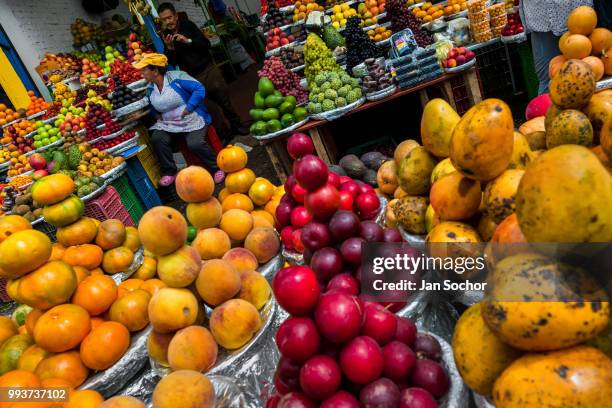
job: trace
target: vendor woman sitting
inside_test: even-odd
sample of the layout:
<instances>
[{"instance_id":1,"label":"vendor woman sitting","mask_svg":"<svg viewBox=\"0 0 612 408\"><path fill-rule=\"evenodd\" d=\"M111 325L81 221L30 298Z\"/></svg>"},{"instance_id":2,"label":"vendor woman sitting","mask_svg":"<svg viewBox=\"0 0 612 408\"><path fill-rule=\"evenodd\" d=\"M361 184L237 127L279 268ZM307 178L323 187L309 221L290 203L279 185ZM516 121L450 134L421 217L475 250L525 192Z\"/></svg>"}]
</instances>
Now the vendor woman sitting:
<instances>
[{"instance_id":1,"label":"vendor woman sitting","mask_svg":"<svg viewBox=\"0 0 612 408\"><path fill-rule=\"evenodd\" d=\"M173 157L173 152L177 142L182 138L186 141L187 148L196 155L209 170L214 173L214 179L216 183L222 182L225 175L216 165L216 156L212 147L208 144L206 139L208 127L211 122L211 117L204 104L205 88L201 83L182 71L167 71L167 58L164 54L152 53L145 53L140 61L133 63L134 67L140 70L144 79L149 83L147 94L157 121L151 128L152 132L151 136L153 147L159 159L162 173L159 183L163 186L169 186L174 182L177 170Z\"/></svg>"}]
</instances>

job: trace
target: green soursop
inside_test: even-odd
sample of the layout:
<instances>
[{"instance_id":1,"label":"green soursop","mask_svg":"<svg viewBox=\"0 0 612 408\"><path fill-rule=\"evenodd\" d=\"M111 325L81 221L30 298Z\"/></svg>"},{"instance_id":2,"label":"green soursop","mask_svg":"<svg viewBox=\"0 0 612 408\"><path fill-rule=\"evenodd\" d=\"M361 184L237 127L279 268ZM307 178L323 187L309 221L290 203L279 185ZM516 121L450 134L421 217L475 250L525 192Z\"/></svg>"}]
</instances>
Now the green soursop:
<instances>
[{"instance_id":1,"label":"green soursop","mask_svg":"<svg viewBox=\"0 0 612 408\"><path fill-rule=\"evenodd\" d=\"M327 90L331 88L331 83L329 82L324 82L319 88L321 92L325 92Z\"/></svg>"},{"instance_id":2,"label":"green soursop","mask_svg":"<svg viewBox=\"0 0 612 408\"><path fill-rule=\"evenodd\" d=\"M350 85L354 88L358 88L360 85L359 80L355 78L351 78L350 83Z\"/></svg>"},{"instance_id":3,"label":"green soursop","mask_svg":"<svg viewBox=\"0 0 612 408\"><path fill-rule=\"evenodd\" d=\"M347 95L352 89L350 86L344 85L346 86L343 86L339 89L337 91L339 97L346 97Z\"/></svg>"},{"instance_id":4,"label":"green soursop","mask_svg":"<svg viewBox=\"0 0 612 408\"><path fill-rule=\"evenodd\" d=\"M357 92L357 89L354 89L349 92L348 93L346 97L348 104L351 104L357 101L360 97L360 93Z\"/></svg>"},{"instance_id":5,"label":"green soursop","mask_svg":"<svg viewBox=\"0 0 612 408\"><path fill-rule=\"evenodd\" d=\"M340 79L340 77L338 73L336 72L330 72L328 76L328 80L331 81Z\"/></svg>"},{"instance_id":6,"label":"green soursop","mask_svg":"<svg viewBox=\"0 0 612 408\"><path fill-rule=\"evenodd\" d=\"M336 108L334 101L333 101L329 99L325 99L322 104L322 107L323 111L328 111L332 110Z\"/></svg>"},{"instance_id":7,"label":"green soursop","mask_svg":"<svg viewBox=\"0 0 612 408\"><path fill-rule=\"evenodd\" d=\"M352 90L358 95L358 98L361 98L362 96L362 91L360 87L357 87Z\"/></svg>"},{"instance_id":8,"label":"green soursop","mask_svg":"<svg viewBox=\"0 0 612 408\"><path fill-rule=\"evenodd\" d=\"M335 102L337 107L343 107L347 105L347 102L345 98L343 97L338 97Z\"/></svg>"},{"instance_id":9,"label":"green soursop","mask_svg":"<svg viewBox=\"0 0 612 408\"><path fill-rule=\"evenodd\" d=\"M342 87L343 84L341 80L339 78L337 79L333 79L331 82L331 88L335 90L337 90Z\"/></svg>"},{"instance_id":10,"label":"green soursop","mask_svg":"<svg viewBox=\"0 0 612 408\"><path fill-rule=\"evenodd\" d=\"M321 103L315 103L314 106L314 111L313 113L317 114L322 112L323 111Z\"/></svg>"},{"instance_id":11,"label":"green soursop","mask_svg":"<svg viewBox=\"0 0 612 408\"><path fill-rule=\"evenodd\" d=\"M340 78L341 80L345 85L350 84L353 78L349 77L351 76L346 73L347 72L343 72L340 74Z\"/></svg>"},{"instance_id":12,"label":"green soursop","mask_svg":"<svg viewBox=\"0 0 612 408\"><path fill-rule=\"evenodd\" d=\"M325 95L324 93L326 99L334 100L338 97L337 92L333 89L329 89L325 91Z\"/></svg>"},{"instance_id":13,"label":"green soursop","mask_svg":"<svg viewBox=\"0 0 612 408\"><path fill-rule=\"evenodd\" d=\"M309 113L314 113L315 107L315 103L311 101L311 103L310 101L307 108Z\"/></svg>"},{"instance_id":14,"label":"green soursop","mask_svg":"<svg viewBox=\"0 0 612 408\"><path fill-rule=\"evenodd\" d=\"M76 170L80 163L81 159L82 156L78 146L73 144L69 147L68 152L68 167L73 170Z\"/></svg>"},{"instance_id":15,"label":"green soursop","mask_svg":"<svg viewBox=\"0 0 612 408\"><path fill-rule=\"evenodd\" d=\"M326 77L325 73L320 73L315 76L314 83L317 85L315 86L320 86L325 82L326 78Z\"/></svg>"},{"instance_id":16,"label":"green soursop","mask_svg":"<svg viewBox=\"0 0 612 408\"><path fill-rule=\"evenodd\" d=\"M322 92L321 91L318 95L316 102L321 103L325 100L325 94Z\"/></svg>"},{"instance_id":17,"label":"green soursop","mask_svg":"<svg viewBox=\"0 0 612 408\"><path fill-rule=\"evenodd\" d=\"M316 102L318 97L318 93L320 92L315 92L311 91L309 94L309 102Z\"/></svg>"}]
</instances>

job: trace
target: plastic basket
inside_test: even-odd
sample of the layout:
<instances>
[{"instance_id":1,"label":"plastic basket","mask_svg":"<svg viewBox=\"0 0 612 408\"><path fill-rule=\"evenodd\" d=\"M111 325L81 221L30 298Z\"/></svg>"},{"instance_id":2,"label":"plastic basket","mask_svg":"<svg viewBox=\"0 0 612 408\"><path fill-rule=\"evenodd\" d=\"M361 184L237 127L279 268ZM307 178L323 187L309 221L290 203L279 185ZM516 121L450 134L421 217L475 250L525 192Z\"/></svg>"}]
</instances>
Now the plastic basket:
<instances>
[{"instance_id":1,"label":"plastic basket","mask_svg":"<svg viewBox=\"0 0 612 408\"><path fill-rule=\"evenodd\" d=\"M7 279L3 278L0 278L0 301L3 302L8 302L12 301L7 292Z\"/></svg>"},{"instance_id":2,"label":"plastic basket","mask_svg":"<svg viewBox=\"0 0 612 408\"><path fill-rule=\"evenodd\" d=\"M133 160L128 160L127 175L131 184L136 191L145 209L149 209L155 206L161 205L161 201L150 178L139 160Z\"/></svg>"},{"instance_id":3,"label":"plastic basket","mask_svg":"<svg viewBox=\"0 0 612 408\"><path fill-rule=\"evenodd\" d=\"M149 144L142 152L138 153L137 157L140 163L155 187L157 188L159 179L161 176L161 169L155 153Z\"/></svg>"},{"instance_id":4,"label":"plastic basket","mask_svg":"<svg viewBox=\"0 0 612 408\"><path fill-rule=\"evenodd\" d=\"M52 242L56 242L56 232L57 232L56 228L52 225L42 220L33 225L33 228L41 232L42 232L49 237Z\"/></svg>"},{"instance_id":5,"label":"plastic basket","mask_svg":"<svg viewBox=\"0 0 612 408\"><path fill-rule=\"evenodd\" d=\"M117 192L123 205L129 214L132 220L137 223L143 215L145 211L141 202L133 188L127 176L123 175L113 182L113 187Z\"/></svg>"},{"instance_id":6,"label":"plastic basket","mask_svg":"<svg viewBox=\"0 0 612 408\"><path fill-rule=\"evenodd\" d=\"M92 218L102 221L109 219L118 219L123 222L126 226L133 226L135 225L119 194L113 186L109 186L101 196L87 203L85 209L85 215Z\"/></svg>"}]
</instances>

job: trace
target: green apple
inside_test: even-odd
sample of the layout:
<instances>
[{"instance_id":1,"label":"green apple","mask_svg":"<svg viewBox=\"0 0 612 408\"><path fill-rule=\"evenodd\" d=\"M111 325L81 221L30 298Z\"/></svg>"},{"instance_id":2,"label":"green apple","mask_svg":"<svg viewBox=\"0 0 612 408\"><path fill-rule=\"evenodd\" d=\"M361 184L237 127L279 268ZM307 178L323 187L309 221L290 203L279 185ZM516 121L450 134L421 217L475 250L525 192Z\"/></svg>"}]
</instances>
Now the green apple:
<instances>
[{"instance_id":1,"label":"green apple","mask_svg":"<svg viewBox=\"0 0 612 408\"><path fill-rule=\"evenodd\" d=\"M49 130L53 128L53 126L49 124L45 124L44 127L46 130Z\"/></svg>"},{"instance_id":2,"label":"green apple","mask_svg":"<svg viewBox=\"0 0 612 408\"><path fill-rule=\"evenodd\" d=\"M47 137L46 137L41 140L42 144L46 146L46 145L50 144L50 139Z\"/></svg>"},{"instance_id":3,"label":"green apple","mask_svg":"<svg viewBox=\"0 0 612 408\"><path fill-rule=\"evenodd\" d=\"M37 128L38 128L44 125L45 124L41 121L39 120L35 122L36 129Z\"/></svg>"},{"instance_id":4,"label":"green apple","mask_svg":"<svg viewBox=\"0 0 612 408\"><path fill-rule=\"evenodd\" d=\"M58 137L57 136L53 136L49 138L49 141L52 143L56 142L58 139Z\"/></svg>"}]
</instances>

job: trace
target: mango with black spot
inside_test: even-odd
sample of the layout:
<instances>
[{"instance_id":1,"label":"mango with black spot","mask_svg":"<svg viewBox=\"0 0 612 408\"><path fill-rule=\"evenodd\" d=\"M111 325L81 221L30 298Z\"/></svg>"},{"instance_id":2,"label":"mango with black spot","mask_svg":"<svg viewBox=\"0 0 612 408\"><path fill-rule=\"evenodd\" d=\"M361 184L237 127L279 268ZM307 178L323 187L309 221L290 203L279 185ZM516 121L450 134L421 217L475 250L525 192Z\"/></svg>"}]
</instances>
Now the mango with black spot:
<instances>
[{"instance_id":1,"label":"mango with black spot","mask_svg":"<svg viewBox=\"0 0 612 408\"><path fill-rule=\"evenodd\" d=\"M585 270L555 261L537 253L524 253L508 257L497 263L489 280L490 298L483 303L483 318L491 330L502 340L513 347L527 351L547 351L575 345L591 339L607 327L609 316L609 304L605 293L594 279Z\"/></svg>"},{"instance_id":2,"label":"mango with black spot","mask_svg":"<svg viewBox=\"0 0 612 408\"><path fill-rule=\"evenodd\" d=\"M470 108L455 127L451 138L450 149L450 156L453 166L465 176L481 181L491 180L500 174L508 167L513 151L513 141L514 125L511 111L507 104L501 100L492 98L483 101Z\"/></svg>"},{"instance_id":3,"label":"mango with black spot","mask_svg":"<svg viewBox=\"0 0 612 408\"><path fill-rule=\"evenodd\" d=\"M489 328L484 322L481 311L481 303L472 306L465 311L457 322L452 339L452 345L455 362L464 382L474 391L482 395L490 396L496 379L512 362L520 356L522 352L509 346L500 340Z\"/></svg>"},{"instance_id":4,"label":"mango with black spot","mask_svg":"<svg viewBox=\"0 0 612 408\"><path fill-rule=\"evenodd\" d=\"M612 399L612 361L601 352L593 348L581 345L570 348L552 352L527 354L514 361L500 376L494 384L493 393L493 401L496 408L525 408L529 407L548 408L601 408L610 407Z\"/></svg>"},{"instance_id":5,"label":"mango with black spot","mask_svg":"<svg viewBox=\"0 0 612 408\"><path fill-rule=\"evenodd\" d=\"M612 177L593 152L585 147L576 145L561 145L543 153L527 167L519 185L516 196L516 211L521 230L529 242L612 242Z\"/></svg>"}]
</instances>

